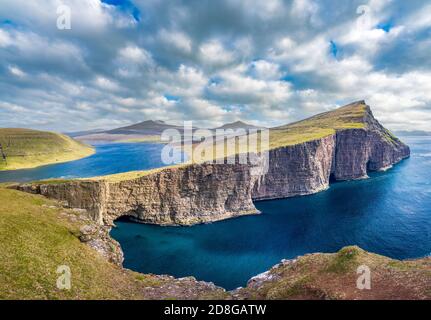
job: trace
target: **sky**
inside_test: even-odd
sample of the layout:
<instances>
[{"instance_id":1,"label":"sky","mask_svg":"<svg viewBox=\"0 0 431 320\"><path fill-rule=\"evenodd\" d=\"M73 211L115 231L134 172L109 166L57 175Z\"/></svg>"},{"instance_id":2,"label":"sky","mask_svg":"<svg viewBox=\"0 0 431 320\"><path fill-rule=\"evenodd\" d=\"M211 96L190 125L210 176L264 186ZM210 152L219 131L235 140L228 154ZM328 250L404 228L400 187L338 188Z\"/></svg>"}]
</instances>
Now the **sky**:
<instances>
[{"instance_id":1,"label":"sky","mask_svg":"<svg viewBox=\"0 0 431 320\"><path fill-rule=\"evenodd\" d=\"M215 127L223 123L241 120L259 125L270 126L285 124L359 100L365 100L379 120L391 130L431 130L431 5L430 1L378 0L343 1L315 0L182 0L172 1L150 0L0 0L0 127L23 127L64 132L101 128L112 128L151 119L181 124L185 119L200 127ZM70 28L64 28L67 15L63 8L70 9Z\"/></svg>"}]
</instances>

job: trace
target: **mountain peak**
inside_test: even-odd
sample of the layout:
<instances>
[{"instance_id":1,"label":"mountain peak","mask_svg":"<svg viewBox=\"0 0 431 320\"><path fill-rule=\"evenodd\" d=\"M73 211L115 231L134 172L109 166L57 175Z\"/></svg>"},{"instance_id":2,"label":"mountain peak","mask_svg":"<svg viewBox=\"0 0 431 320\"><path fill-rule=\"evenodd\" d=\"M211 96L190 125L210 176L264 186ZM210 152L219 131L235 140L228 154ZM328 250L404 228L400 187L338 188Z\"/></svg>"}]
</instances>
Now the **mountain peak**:
<instances>
[{"instance_id":1,"label":"mountain peak","mask_svg":"<svg viewBox=\"0 0 431 320\"><path fill-rule=\"evenodd\" d=\"M235 121L230 123L227 123L215 129L241 129L239 128L246 129L261 129L262 127L255 126L251 124L249 124L240 120Z\"/></svg>"}]
</instances>

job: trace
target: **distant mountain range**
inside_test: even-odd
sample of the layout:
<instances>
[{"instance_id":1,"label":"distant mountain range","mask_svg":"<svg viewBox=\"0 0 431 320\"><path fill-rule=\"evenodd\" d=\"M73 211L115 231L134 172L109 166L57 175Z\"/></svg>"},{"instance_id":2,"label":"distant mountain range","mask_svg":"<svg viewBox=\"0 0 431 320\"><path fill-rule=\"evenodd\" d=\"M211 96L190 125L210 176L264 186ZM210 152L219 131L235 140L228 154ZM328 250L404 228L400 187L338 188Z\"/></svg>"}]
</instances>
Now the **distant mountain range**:
<instances>
[{"instance_id":1,"label":"distant mountain range","mask_svg":"<svg viewBox=\"0 0 431 320\"><path fill-rule=\"evenodd\" d=\"M98 129L86 131L70 132L65 134L82 141L90 142L101 141L118 142L122 141L129 142L152 141L159 141L159 138L163 131L169 129L175 129L183 133L184 127L180 126L169 124L161 120L148 120L131 125L109 130ZM237 122L228 123L216 128L210 129L211 130L223 129L226 130L231 129L235 130L241 128L248 130L251 129L257 129L261 128L241 121L235 121ZM193 127L193 131L200 128Z\"/></svg>"},{"instance_id":2,"label":"distant mountain range","mask_svg":"<svg viewBox=\"0 0 431 320\"><path fill-rule=\"evenodd\" d=\"M431 131L415 130L410 131L404 130L406 131L396 131L395 134L399 136L431 136Z\"/></svg>"}]
</instances>

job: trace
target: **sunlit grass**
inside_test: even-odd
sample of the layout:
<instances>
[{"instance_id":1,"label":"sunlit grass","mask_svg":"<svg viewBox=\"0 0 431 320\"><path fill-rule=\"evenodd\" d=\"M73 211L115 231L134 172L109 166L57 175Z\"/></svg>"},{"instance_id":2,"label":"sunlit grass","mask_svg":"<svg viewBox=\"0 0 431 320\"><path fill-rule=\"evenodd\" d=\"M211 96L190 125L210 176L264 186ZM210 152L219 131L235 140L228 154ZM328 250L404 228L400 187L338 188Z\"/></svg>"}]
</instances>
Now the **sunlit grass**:
<instances>
[{"instance_id":1,"label":"sunlit grass","mask_svg":"<svg viewBox=\"0 0 431 320\"><path fill-rule=\"evenodd\" d=\"M3 156L0 152L0 170L11 170L36 167L49 164L65 162L79 159L90 155L94 153L94 149L89 146L64 135L56 133L39 131L26 129L0 129L0 141L3 151Z\"/></svg>"}]
</instances>

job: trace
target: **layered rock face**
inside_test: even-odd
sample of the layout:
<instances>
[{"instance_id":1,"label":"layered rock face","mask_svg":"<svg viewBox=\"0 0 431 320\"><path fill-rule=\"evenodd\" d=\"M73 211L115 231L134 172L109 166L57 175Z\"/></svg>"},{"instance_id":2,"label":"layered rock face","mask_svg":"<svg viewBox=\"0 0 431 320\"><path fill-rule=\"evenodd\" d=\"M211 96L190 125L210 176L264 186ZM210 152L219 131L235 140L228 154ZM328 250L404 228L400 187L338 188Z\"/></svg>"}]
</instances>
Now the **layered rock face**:
<instances>
[{"instance_id":1,"label":"layered rock face","mask_svg":"<svg viewBox=\"0 0 431 320\"><path fill-rule=\"evenodd\" d=\"M290 197L315 193L328 188L331 176L337 180L361 179L367 177L368 170L384 170L410 155L409 148L383 128L373 116L367 105L362 120L364 128L341 129L323 137L289 146L275 148L269 151L268 171L264 167L264 159L256 166L237 164L200 164L168 168L135 179L118 182L101 181L74 181L56 184L32 184L15 186L20 190L40 194L66 202L69 207L87 209L92 219L102 224L111 224L116 219L124 215L130 216L141 222L165 225L189 225L220 220L241 215L258 213L252 200L259 200Z\"/></svg>"},{"instance_id":2,"label":"layered rock face","mask_svg":"<svg viewBox=\"0 0 431 320\"><path fill-rule=\"evenodd\" d=\"M337 131L336 136L336 153L335 153L333 174L335 179L340 180L347 180L365 178L367 177L367 171L372 171L385 170L410 155L409 147L402 143L399 139L395 137L375 119L369 107L367 105L363 123L367 126L363 129L346 129Z\"/></svg>"},{"instance_id":3,"label":"layered rock face","mask_svg":"<svg viewBox=\"0 0 431 320\"><path fill-rule=\"evenodd\" d=\"M254 185L252 197L256 200L282 198L315 193L323 190L329 187L329 182L335 150L335 134L330 136L296 145L278 148L269 151L269 166L267 172L259 177Z\"/></svg>"},{"instance_id":4,"label":"layered rock face","mask_svg":"<svg viewBox=\"0 0 431 320\"><path fill-rule=\"evenodd\" d=\"M92 219L102 224L110 224L119 217L126 215L132 217L141 222L165 225L188 225L214 221L246 214L258 213L252 201L252 190L258 176L251 174L251 167L247 165L224 165L203 164L174 168L167 168L159 172L141 177L137 179L118 182L96 181L74 181L60 184L22 185L15 187L23 191L39 194L66 202L69 207L86 209L90 212Z\"/></svg>"}]
</instances>

